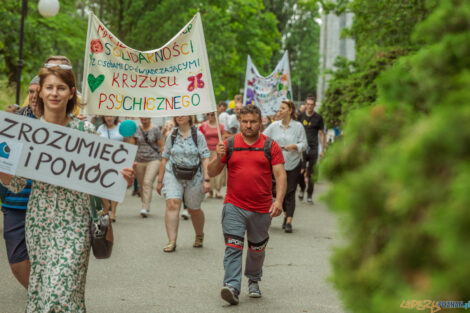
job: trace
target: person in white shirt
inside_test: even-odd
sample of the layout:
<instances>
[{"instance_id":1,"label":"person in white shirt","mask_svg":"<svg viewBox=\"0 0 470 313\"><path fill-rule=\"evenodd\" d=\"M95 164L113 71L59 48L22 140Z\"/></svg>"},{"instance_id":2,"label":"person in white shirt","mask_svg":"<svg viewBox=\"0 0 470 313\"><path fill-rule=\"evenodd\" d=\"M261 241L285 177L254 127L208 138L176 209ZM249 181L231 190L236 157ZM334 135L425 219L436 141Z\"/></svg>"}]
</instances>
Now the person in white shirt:
<instances>
[{"instance_id":1,"label":"person in white shirt","mask_svg":"<svg viewBox=\"0 0 470 313\"><path fill-rule=\"evenodd\" d=\"M115 116L101 116L102 124L98 127L97 132L100 137L111 139L111 140L122 141L124 140L123 136L119 132L119 128L120 124L119 117ZM104 208L103 210L104 214L108 214L108 213L111 208L110 218L112 222L116 222L116 211L118 202L116 201L108 200L103 198L102 200Z\"/></svg>"},{"instance_id":2,"label":"person in white shirt","mask_svg":"<svg viewBox=\"0 0 470 313\"><path fill-rule=\"evenodd\" d=\"M243 106L242 102L238 102L235 104L234 113L236 113L229 116L228 125L227 131L231 133L231 134L235 134L239 132L240 130L240 125L238 119L238 117L240 110Z\"/></svg>"},{"instance_id":3,"label":"person in white shirt","mask_svg":"<svg viewBox=\"0 0 470 313\"><path fill-rule=\"evenodd\" d=\"M301 123L295 120L296 112L294 103L288 99L281 102L278 113L280 120L272 122L263 133L276 141L282 149L285 162L285 168L287 176L287 188L285 197L283 203L283 208L285 215L284 221L282 226L286 233L292 233L292 222L295 209L295 195L298 179L301 169L302 152L307 148L307 141L304 127Z\"/></svg>"},{"instance_id":4,"label":"person in white shirt","mask_svg":"<svg viewBox=\"0 0 470 313\"><path fill-rule=\"evenodd\" d=\"M220 101L218 104L218 111L217 109L219 116L218 114L219 123L221 123L223 125L224 129L228 129L228 122L230 115L226 112L227 106L226 102L224 101Z\"/></svg>"}]
</instances>

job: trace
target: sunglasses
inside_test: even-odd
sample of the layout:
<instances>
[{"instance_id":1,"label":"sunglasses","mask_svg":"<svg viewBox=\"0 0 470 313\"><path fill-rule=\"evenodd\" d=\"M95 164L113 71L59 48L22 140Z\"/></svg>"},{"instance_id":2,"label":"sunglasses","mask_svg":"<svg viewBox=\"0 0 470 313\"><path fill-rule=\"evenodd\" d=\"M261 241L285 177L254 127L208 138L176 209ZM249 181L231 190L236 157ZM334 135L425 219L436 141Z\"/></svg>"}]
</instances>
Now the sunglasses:
<instances>
[{"instance_id":1,"label":"sunglasses","mask_svg":"<svg viewBox=\"0 0 470 313\"><path fill-rule=\"evenodd\" d=\"M58 67L62 69L68 70L72 70L72 66L70 65L62 64L46 63L45 62L44 67L47 68Z\"/></svg>"}]
</instances>

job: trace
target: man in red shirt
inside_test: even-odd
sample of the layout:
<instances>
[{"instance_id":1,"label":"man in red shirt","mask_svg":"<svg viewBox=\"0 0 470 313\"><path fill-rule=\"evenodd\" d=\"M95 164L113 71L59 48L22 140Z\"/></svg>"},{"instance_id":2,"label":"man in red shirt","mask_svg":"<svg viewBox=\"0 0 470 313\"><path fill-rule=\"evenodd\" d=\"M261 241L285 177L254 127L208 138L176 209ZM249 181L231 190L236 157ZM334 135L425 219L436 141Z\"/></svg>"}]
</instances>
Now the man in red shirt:
<instances>
[{"instance_id":1,"label":"man in red shirt","mask_svg":"<svg viewBox=\"0 0 470 313\"><path fill-rule=\"evenodd\" d=\"M255 106L249 105L242 108L239 113L240 133L222 143L217 144L217 157L211 161L208 167L209 175L213 177L220 173L227 163L228 170L227 189L222 216L222 224L226 246L224 260L225 273L224 278L224 286L221 290L221 295L223 299L231 304L238 304L238 296L241 288L242 270L242 257L245 232L247 233L248 245L245 273L249 280L249 296L255 298L261 297L258 283L261 279L266 246L269 238L268 231L272 217L280 216L287 184L282 151L278 144L260 133L261 121L261 111ZM276 181L276 201L273 202L272 193L272 173ZM272 145L265 147L266 141Z\"/></svg>"}]
</instances>

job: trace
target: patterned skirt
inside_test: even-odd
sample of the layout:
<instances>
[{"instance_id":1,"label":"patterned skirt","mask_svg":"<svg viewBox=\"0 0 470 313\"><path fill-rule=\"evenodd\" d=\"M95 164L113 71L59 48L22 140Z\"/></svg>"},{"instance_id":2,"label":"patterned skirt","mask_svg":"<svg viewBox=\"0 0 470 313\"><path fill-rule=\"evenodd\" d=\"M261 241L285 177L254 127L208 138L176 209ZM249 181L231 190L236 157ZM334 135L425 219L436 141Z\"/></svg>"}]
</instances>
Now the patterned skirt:
<instances>
[{"instance_id":1,"label":"patterned skirt","mask_svg":"<svg viewBox=\"0 0 470 313\"><path fill-rule=\"evenodd\" d=\"M89 228L90 218L88 195L40 182L34 182L26 217L26 240L31 264L31 268L28 292L28 301L26 311L31 313L86 312L85 301L85 287L90 248Z\"/></svg>"}]
</instances>

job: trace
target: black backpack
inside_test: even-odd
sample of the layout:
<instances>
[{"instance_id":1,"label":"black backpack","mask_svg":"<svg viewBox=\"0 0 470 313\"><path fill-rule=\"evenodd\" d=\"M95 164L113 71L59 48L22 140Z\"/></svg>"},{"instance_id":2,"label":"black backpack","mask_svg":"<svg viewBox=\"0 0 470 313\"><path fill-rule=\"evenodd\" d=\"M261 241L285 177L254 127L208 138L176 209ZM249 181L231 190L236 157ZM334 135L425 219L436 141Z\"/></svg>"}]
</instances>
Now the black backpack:
<instances>
[{"instance_id":1,"label":"black backpack","mask_svg":"<svg viewBox=\"0 0 470 313\"><path fill-rule=\"evenodd\" d=\"M251 147L247 148L239 148L241 147L235 148L234 145L234 136L227 138L227 146L226 159L227 169L228 167L228 163L233 151L264 151L264 154L266 158L270 164L272 172L271 155L271 149L273 141L274 140L270 137L266 137L266 140L263 148L255 148Z\"/></svg>"}]
</instances>

